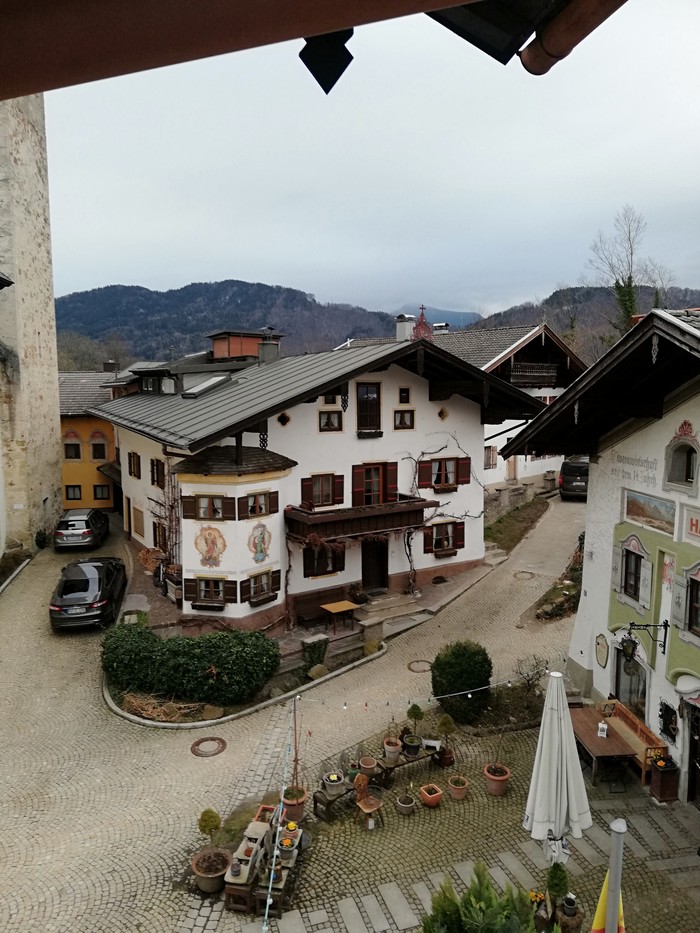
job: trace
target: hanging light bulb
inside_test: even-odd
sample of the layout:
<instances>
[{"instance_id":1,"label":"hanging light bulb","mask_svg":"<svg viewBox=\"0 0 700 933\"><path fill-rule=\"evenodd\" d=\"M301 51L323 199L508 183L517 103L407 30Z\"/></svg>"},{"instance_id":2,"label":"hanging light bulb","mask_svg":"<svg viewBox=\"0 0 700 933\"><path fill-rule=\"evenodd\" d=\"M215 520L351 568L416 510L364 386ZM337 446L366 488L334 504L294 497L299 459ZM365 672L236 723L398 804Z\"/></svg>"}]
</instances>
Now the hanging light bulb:
<instances>
[{"instance_id":1,"label":"hanging light bulb","mask_svg":"<svg viewBox=\"0 0 700 933\"><path fill-rule=\"evenodd\" d=\"M347 710L347 702L344 702L343 706L343 710Z\"/></svg>"},{"instance_id":2,"label":"hanging light bulb","mask_svg":"<svg viewBox=\"0 0 700 933\"><path fill-rule=\"evenodd\" d=\"M510 680L507 681L507 686L510 687L512 687L512 681Z\"/></svg>"},{"instance_id":3,"label":"hanging light bulb","mask_svg":"<svg viewBox=\"0 0 700 933\"><path fill-rule=\"evenodd\" d=\"M467 695L468 699L471 699L472 698L472 694L470 691Z\"/></svg>"}]
</instances>

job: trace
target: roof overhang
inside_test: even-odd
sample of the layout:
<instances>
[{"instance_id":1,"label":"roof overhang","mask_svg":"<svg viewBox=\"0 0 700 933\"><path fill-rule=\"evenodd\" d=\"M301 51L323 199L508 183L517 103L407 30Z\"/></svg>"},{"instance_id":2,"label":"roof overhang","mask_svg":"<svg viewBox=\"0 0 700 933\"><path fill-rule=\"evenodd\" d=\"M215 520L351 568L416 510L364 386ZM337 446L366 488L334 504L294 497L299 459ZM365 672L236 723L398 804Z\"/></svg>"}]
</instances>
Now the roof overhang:
<instances>
[{"instance_id":1,"label":"roof overhang","mask_svg":"<svg viewBox=\"0 0 700 933\"><path fill-rule=\"evenodd\" d=\"M627 0L395 0L201 0L14 0L3 5L2 22L4 40L0 62L0 99L8 99L286 41L338 33L356 26L422 13L430 13L448 29L500 61L507 62L532 33L538 36L521 52L522 64L533 74L544 74Z\"/></svg>"},{"instance_id":2,"label":"roof overhang","mask_svg":"<svg viewBox=\"0 0 700 933\"><path fill-rule=\"evenodd\" d=\"M661 417L685 397L700 392L700 331L660 311L653 311L646 316L559 397L502 449L501 455L506 458L516 454L544 455L549 454L586 454L594 456L613 443Z\"/></svg>"}]
</instances>

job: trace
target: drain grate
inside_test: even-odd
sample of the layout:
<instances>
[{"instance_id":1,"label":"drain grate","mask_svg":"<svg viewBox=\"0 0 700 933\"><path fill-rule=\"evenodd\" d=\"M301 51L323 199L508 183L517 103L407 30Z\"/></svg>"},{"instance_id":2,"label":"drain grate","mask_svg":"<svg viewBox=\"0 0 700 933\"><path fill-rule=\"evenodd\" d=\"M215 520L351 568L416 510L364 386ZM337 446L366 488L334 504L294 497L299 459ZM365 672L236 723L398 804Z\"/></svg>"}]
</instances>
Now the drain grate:
<instances>
[{"instance_id":1,"label":"drain grate","mask_svg":"<svg viewBox=\"0 0 700 933\"><path fill-rule=\"evenodd\" d=\"M416 660L409 662L407 666L410 671L417 673L422 673L429 672L432 666L430 661L425 660Z\"/></svg>"},{"instance_id":2,"label":"drain grate","mask_svg":"<svg viewBox=\"0 0 700 933\"><path fill-rule=\"evenodd\" d=\"M191 753L198 757L212 757L218 755L226 749L227 743L222 739L218 737L213 737L209 736L200 739L194 742L191 746Z\"/></svg>"},{"instance_id":3,"label":"drain grate","mask_svg":"<svg viewBox=\"0 0 700 933\"><path fill-rule=\"evenodd\" d=\"M535 574L533 572L523 571L518 571L513 574L513 578L520 580L526 580L534 578Z\"/></svg>"}]
</instances>

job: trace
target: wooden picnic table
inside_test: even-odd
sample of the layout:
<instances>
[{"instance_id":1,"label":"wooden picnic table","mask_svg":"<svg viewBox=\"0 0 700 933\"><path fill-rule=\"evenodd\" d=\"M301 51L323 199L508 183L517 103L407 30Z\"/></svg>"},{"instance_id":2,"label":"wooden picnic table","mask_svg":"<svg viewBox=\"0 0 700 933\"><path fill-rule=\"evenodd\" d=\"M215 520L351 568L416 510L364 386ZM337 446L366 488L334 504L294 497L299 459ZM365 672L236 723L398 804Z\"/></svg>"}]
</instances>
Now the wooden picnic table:
<instances>
[{"instance_id":1,"label":"wooden picnic table","mask_svg":"<svg viewBox=\"0 0 700 933\"><path fill-rule=\"evenodd\" d=\"M349 620L352 624L354 610L361 608L360 605L354 603L348 600L342 600L340 601L324 604L319 607L327 613L326 629L332 622L333 628L333 633L336 634L336 624L338 619L344 622Z\"/></svg>"},{"instance_id":2,"label":"wooden picnic table","mask_svg":"<svg viewBox=\"0 0 700 933\"><path fill-rule=\"evenodd\" d=\"M591 781L594 786L597 784L599 763L612 760L633 760L636 754L634 749L626 742L612 729L608 729L607 737L598 736L598 726L601 719L600 711L590 707L580 708L571 708L570 712L574 733L577 743L591 759L592 765Z\"/></svg>"}]
</instances>

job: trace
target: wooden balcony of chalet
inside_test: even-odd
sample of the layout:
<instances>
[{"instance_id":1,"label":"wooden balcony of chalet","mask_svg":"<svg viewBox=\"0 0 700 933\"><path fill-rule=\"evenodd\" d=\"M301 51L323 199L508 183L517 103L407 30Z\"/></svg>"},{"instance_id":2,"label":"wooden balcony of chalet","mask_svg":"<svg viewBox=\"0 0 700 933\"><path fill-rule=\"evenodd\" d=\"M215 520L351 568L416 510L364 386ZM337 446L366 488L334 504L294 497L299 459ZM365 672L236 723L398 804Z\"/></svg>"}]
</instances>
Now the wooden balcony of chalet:
<instances>
[{"instance_id":1,"label":"wooden balcony of chalet","mask_svg":"<svg viewBox=\"0 0 700 933\"><path fill-rule=\"evenodd\" d=\"M558 365L554 363L512 363L509 382L516 387L556 387L558 383Z\"/></svg>"},{"instance_id":2,"label":"wooden balcony of chalet","mask_svg":"<svg viewBox=\"0 0 700 933\"><path fill-rule=\"evenodd\" d=\"M288 534L304 540L313 532L325 540L402 530L411 527L420 527L424 522L424 513L426 509L439 507L439 501L399 494L397 500L373 505L317 510L309 503L304 502L299 506L286 506L284 514Z\"/></svg>"}]
</instances>

